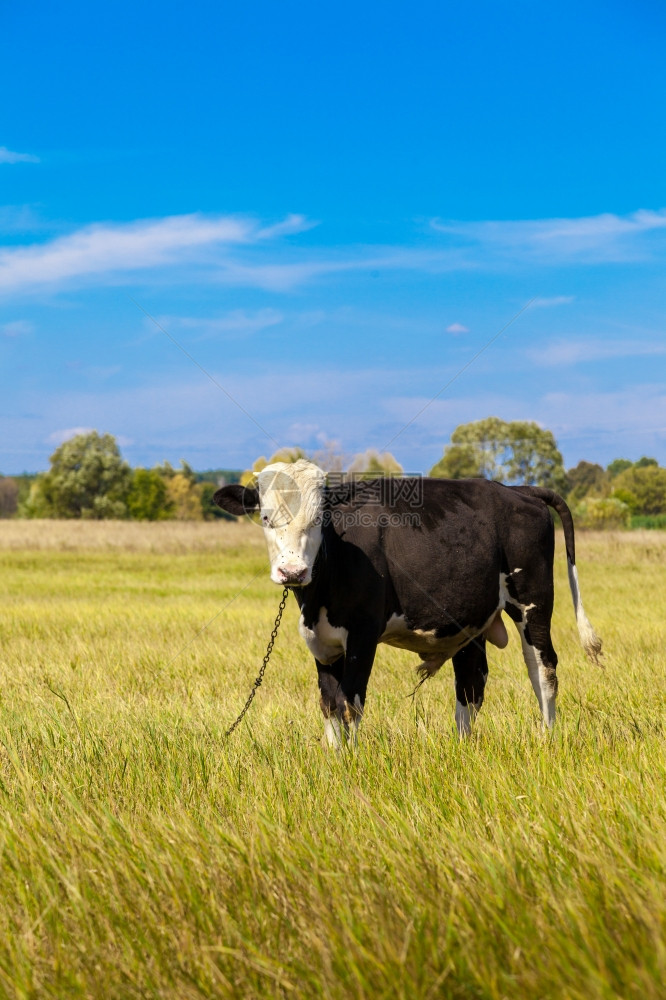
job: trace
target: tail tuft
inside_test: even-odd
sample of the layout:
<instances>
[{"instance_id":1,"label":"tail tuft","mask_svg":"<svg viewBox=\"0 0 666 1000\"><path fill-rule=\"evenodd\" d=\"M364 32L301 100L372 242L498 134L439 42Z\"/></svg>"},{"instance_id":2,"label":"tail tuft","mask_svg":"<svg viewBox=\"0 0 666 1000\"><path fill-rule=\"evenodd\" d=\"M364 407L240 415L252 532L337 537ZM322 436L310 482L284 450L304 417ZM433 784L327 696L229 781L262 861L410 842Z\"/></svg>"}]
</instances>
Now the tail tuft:
<instances>
[{"instance_id":1,"label":"tail tuft","mask_svg":"<svg viewBox=\"0 0 666 1000\"><path fill-rule=\"evenodd\" d=\"M602 654L602 641L596 633L584 609L581 598L577 570L575 564L568 560L568 571L569 581L580 639L586 654L596 665L603 666L599 659Z\"/></svg>"},{"instance_id":2,"label":"tail tuft","mask_svg":"<svg viewBox=\"0 0 666 1000\"><path fill-rule=\"evenodd\" d=\"M602 655L602 641L595 631L592 625L584 612L581 616L577 616L577 622L579 633L583 647L589 659L599 666L603 665L598 658Z\"/></svg>"}]
</instances>

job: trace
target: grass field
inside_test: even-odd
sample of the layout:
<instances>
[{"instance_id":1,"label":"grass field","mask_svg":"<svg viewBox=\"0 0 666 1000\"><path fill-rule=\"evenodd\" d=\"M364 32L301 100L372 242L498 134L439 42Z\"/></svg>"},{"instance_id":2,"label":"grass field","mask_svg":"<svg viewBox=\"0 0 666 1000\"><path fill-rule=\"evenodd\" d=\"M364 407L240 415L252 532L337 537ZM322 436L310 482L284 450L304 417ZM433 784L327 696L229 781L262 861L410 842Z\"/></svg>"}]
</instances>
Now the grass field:
<instances>
[{"instance_id":1,"label":"grass field","mask_svg":"<svg viewBox=\"0 0 666 1000\"><path fill-rule=\"evenodd\" d=\"M227 744L221 736L242 706L261 661L281 592L269 581L263 539L253 525L0 522L1 601L0 799L0 997L167 998L233 997L354 998L664 998L666 988L666 532L578 536L578 562L585 606L606 647L605 670L590 665L578 644L561 538L558 542L554 642L560 658L559 717L554 737L544 738L515 632L506 651L493 650L485 705L473 736L462 744L454 734L452 670L446 667L411 700L416 656L380 646L358 749L337 754L323 751L314 665L297 634L295 601L290 602L263 685L242 727Z\"/></svg>"}]
</instances>

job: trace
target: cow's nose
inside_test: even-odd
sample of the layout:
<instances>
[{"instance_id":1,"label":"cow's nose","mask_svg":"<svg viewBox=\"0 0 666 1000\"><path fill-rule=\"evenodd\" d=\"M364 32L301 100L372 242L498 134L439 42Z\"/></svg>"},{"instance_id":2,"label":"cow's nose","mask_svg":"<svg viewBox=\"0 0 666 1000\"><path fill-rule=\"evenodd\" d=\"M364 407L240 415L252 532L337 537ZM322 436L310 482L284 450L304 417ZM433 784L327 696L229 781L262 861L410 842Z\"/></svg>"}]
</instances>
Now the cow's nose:
<instances>
[{"instance_id":1,"label":"cow's nose","mask_svg":"<svg viewBox=\"0 0 666 1000\"><path fill-rule=\"evenodd\" d=\"M301 584L304 580L307 574L307 567L301 567L297 565L289 564L277 568L278 576L281 582L287 584Z\"/></svg>"}]
</instances>

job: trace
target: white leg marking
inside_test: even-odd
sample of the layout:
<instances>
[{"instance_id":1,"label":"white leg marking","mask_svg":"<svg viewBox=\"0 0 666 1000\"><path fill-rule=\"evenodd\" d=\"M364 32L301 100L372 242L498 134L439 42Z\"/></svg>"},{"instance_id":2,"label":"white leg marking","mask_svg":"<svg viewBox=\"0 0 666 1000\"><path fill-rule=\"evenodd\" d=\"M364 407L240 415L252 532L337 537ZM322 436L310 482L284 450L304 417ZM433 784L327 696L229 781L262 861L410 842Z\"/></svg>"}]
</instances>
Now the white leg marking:
<instances>
[{"instance_id":1,"label":"white leg marking","mask_svg":"<svg viewBox=\"0 0 666 1000\"><path fill-rule=\"evenodd\" d=\"M468 736L471 732L473 724L477 716L481 706L482 700L476 703L471 703L465 706L456 699L455 719L458 733L461 738Z\"/></svg>"},{"instance_id":2,"label":"white leg marking","mask_svg":"<svg viewBox=\"0 0 666 1000\"><path fill-rule=\"evenodd\" d=\"M325 730L325 735L328 746L337 750L341 749L342 745L342 732L340 720L336 716L332 716L324 720Z\"/></svg>"},{"instance_id":3,"label":"white leg marking","mask_svg":"<svg viewBox=\"0 0 666 1000\"><path fill-rule=\"evenodd\" d=\"M471 734L472 713L469 706L460 704L456 699L455 719L458 733L461 738Z\"/></svg>"},{"instance_id":4,"label":"white leg marking","mask_svg":"<svg viewBox=\"0 0 666 1000\"><path fill-rule=\"evenodd\" d=\"M543 660L538 650L526 641L524 624L519 624L518 628L520 633L524 659L526 663L529 677L541 710L545 727L549 729L554 726L556 711L556 693Z\"/></svg>"},{"instance_id":5,"label":"white leg marking","mask_svg":"<svg viewBox=\"0 0 666 1000\"><path fill-rule=\"evenodd\" d=\"M363 713L363 707L358 693L354 699L354 706L356 710L352 718L351 725L336 714L324 719L325 735L328 746L339 750L344 746L356 746L358 742L358 732Z\"/></svg>"}]
</instances>

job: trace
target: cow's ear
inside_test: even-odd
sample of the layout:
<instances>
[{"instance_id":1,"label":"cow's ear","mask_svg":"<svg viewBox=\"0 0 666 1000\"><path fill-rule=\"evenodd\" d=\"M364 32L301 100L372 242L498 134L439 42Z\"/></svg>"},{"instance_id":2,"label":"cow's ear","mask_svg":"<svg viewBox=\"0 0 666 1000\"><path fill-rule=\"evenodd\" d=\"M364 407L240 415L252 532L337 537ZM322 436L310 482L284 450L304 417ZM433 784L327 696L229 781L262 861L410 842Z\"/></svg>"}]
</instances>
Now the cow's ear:
<instances>
[{"instance_id":1,"label":"cow's ear","mask_svg":"<svg viewBox=\"0 0 666 1000\"><path fill-rule=\"evenodd\" d=\"M238 516L258 510L260 506L258 490L237 484L233 484L217 490L213 497L214 503L229 513Z\"/></svg>"}]
</instances>

